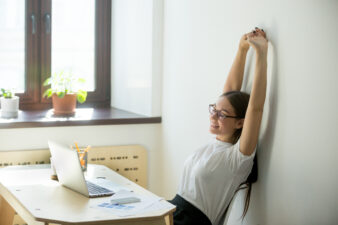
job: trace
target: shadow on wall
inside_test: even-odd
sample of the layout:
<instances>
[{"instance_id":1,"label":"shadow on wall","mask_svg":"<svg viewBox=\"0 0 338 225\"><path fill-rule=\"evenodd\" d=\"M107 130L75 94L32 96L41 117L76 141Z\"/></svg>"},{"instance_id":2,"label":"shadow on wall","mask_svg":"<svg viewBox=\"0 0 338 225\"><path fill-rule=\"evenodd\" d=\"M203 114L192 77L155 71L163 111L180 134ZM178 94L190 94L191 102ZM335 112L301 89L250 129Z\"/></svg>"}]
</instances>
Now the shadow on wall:
<instances>
[{"instance_id":1,"label":"shadow on wall","mask_svg":"<svg viewBox=\"0 0 338 225\"><path fill-rule=\"evenodd\" d=\"M259 151L258 160L262 163L258 163L260 172L259 175L260 177L257 183L253 188L256 189L254 197L253 202L260 206L260 209L256 208L256 210L252 213L256 214L261 213L262 218L267 218L267 192L268 174L271 168L271 157L273 149L273 145L275 138L276 123L278 116L278 87L279 89L278 80L279 76L278 71L278 51L276 47L277 39L277 32L273 32L274 36L270 38L275 42L270 41L269 49L270 55L268 63L272 64L268 73L268 80L270 77L270 86L268 90L267 97L267 101L264 120L264 125L261 129L260 134L258 145L258 153Z\"/></svg>"},{"instance_id":2,"label":"shadow on wall","mask_svg":"<svg viewBox=\"0 0 338 225\"><path fill-rule=\"evenodd\" d=\"M268 38L269 42L268 52L267 91L264 112L260 132L257 150L258 158L258 181L253 186L250 204L248 213L244 220L248 223L255 221L255 217L261 219L260 223L266 224L267 213L267 184L268 174L271 166L270 165L271 157L273 149L273 145L275 138L276 123L278 115L278 60L276 44L277 42L277 33L275 29L266 29L270 31ZM243 83L244 91L249 93L251 91L254 74L254 69L255 61L253 51L251 51L251 54L248 54L246 70L248 71L250 75L245 77Z\"/></svg>"}]
</instances>

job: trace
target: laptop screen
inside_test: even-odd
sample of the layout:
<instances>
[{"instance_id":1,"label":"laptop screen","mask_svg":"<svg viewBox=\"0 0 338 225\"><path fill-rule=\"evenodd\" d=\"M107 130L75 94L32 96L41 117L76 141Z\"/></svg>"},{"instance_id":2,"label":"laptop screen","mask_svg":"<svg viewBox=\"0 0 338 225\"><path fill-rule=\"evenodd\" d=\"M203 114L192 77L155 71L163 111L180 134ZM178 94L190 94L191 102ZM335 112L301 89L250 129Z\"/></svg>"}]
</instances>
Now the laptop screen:
<instances>
[{"instance_id":1,"label":"laptop screen","mask_svg":"<svg viewBox=\"0 0 338 225\"><path fill-rule=\"evenodd\" d=\"M48 141L48 143L52 157L53 164L54 166L60 183L65 186L69 188L86 196L89 197L88 189L86 183L79 159L78 154L76 151L70 149L67 145L55 142L56 141Z\"/></svg>"}]
</instances>

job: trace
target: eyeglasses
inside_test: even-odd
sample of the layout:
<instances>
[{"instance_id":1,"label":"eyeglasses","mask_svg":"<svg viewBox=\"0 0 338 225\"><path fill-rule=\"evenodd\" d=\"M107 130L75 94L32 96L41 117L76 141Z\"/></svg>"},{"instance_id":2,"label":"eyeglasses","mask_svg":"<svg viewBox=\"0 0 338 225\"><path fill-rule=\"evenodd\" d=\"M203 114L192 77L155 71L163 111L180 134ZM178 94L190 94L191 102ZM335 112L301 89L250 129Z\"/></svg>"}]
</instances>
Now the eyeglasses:
<instances>
[{"instance_id":1,"label":"eyeglasses","mask_svg":"<svg viewBox=\"0 0 338 225\"><path fill-rule=\"evenodd\" d=\"M221 111L223 110L218 110L216 109L216 105L214 104L210 104L209 107L209 111L211 115L215 115L216 113L217 118L221 120L225 120L227 118L242 118L240 117L234 116L230 116L226 115L223 113L224 111L225 110Z\"/></svg>"}]
</instances>

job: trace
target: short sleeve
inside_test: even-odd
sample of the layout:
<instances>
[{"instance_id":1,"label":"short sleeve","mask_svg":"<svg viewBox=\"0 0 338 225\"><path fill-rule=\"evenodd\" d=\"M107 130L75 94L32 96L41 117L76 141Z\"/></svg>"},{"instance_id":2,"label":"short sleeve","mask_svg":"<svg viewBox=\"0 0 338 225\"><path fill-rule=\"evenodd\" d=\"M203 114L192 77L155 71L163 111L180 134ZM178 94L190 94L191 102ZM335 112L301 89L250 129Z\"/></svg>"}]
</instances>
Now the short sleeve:
<instances>
[{"instance_id":1,"label":"short sleeve","mask_svg":"<svg viewBox=\"0 0 338 225\"><path fill-rule=\"evenodd\" d=\"M230 161L231 167L234 173L239 174L245 173L249 171L250 172L253 165L253 160L256 153L257 146L254 151L251 155L245 155L241 152L240 151L240 140L232 147L229 157L230 155Z\"/></svg>"}]
</instances>

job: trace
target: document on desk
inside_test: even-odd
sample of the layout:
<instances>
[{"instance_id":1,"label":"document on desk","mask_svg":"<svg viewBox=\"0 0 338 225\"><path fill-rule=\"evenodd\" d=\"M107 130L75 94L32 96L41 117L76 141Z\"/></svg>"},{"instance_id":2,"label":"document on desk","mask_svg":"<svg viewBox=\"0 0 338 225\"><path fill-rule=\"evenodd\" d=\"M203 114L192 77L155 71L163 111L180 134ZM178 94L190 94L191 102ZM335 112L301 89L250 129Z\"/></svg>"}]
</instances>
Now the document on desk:
<instances>
[{"instance_id":1,"label":"document on desk","mask_svg":"<svg viewBox=\"0 0 338 225\"><path fill-rule=\"evenodd\" d=\"M121 190L113 195L111 198L112 200L120 198L120 196L125 198L127 197L132 198L136 198L140 200L139 202L130 203L126 204L114 204L109 201L104 202L97 205L96 208L97 208L110 211L111 213L121 217L136 215L142 213L150 212L156 210L160 210L162 206L158 203L162 200L162 198L155 196L151 196L136 194L132 192L125 190Z\"/></svg>"}]
</instances>

